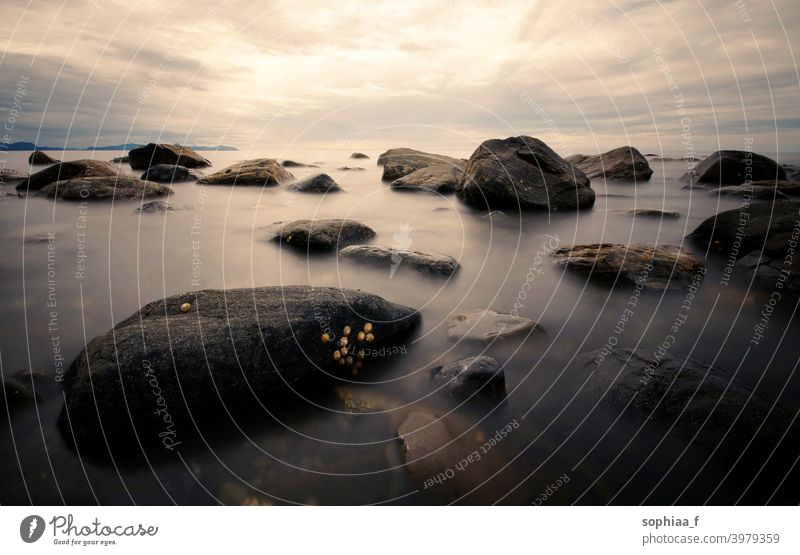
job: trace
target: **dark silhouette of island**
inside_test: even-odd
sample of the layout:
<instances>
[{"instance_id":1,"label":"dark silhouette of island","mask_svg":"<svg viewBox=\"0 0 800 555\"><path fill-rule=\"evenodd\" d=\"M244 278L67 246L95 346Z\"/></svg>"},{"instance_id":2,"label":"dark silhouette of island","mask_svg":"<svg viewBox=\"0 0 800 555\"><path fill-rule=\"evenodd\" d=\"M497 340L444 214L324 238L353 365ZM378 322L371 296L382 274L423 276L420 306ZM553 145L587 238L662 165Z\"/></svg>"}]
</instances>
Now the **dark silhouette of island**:
<instances>
[{"instance_id":1,"label":"dark silhouette of island","mask_svg":"<svg viewBox=\"0 0 800 555\"><path fill-rule=\"evenodd\" d=\"M12 143L0 143L0 151L31 151L35 150L44 151L92 151L96 150L101 151L126 151L143 146L145 144L137 143L130 143L115 145L76 147L62 147L38 146L30 142L14 142ZM209 146L197 145L188 146L186 145L181 145L196 151L238 151L238 148L228 145Z\"/></svg>"}]
</instances>

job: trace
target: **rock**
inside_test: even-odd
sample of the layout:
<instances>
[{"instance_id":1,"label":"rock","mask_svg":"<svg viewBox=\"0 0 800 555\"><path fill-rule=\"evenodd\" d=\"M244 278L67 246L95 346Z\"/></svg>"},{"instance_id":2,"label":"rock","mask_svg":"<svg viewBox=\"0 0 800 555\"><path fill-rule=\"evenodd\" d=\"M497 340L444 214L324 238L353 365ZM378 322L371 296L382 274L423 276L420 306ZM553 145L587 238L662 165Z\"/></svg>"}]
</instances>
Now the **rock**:
<instances>
[{"instance_id":1,"label":"rock","mask_svg":"<svg viewBox=\"0 0 800 555\"><path fill-rule=\"evenodd\" d=\"M783 164L784 169L787 175L787 179L792 182L796 182L800 181L800 166L793 165L787 164Z\"/></svg>"},{"instance_id":2,"label":"rock","mask_svg":"<svg viewBox=\"0 0 800 555\"><path fill-rule=\"evenodd\" d=\"M529 335L541 334L545 332L544 328L535 321L525 318L508 314L503 314L489 309L483 310L478 309L462 314L455 315L448 320L448 338L452 340L470 340L490 342L496 339L503 339L511 337L525 337Z\"/></svg>"},{"instance_id":3,"label":"rock","mask_svg":"<svg viewBox=\"0 0 800 555\"><path fill-rule=\"evenodd\" d=\"M140 207L135 209L135 212L144 213L164 213L174 211L178 211L179 209L172 205L164 201L159 200L157 201L153 201L142 204Z\"/></svg>"},{"instance_id":4,"label":"rock","mask_svg":"<svg viewBox=\"0 0 800 555\"><path fill-rule=\"evenodd\" d=\"M360 330L366 322L373 323L374 346L403 344L420 323L419 312L364 292L323 287L289 286L189 292L151 303L90 342L69 367L65 379L66 406L60 420L63 433L88 448L104 449L102 436L121 449L138 449L131 424L144 444L161 442L170 451L195 428L188 411L199 424L218 425L218 416L228 419L224 410L241 411L282 402L302 401L292 388L329 386L333 375L350 374L350 367L339 365L332 354L338 345L320 340L327 330L342 330L346 325ZM190 306L186 312L181 309L186 302ZM364 364L381 364L377 359Z\"/></svg>"},{"instance_id":5,"label":"rock","mask_svg":"<svg viewBox=\"0 0 800 555\"><path fill-rule=\"evenodd\" d=\"M755 189L766 189L770 191L775 188L779 193L783 193L787 195L800 195L800 183L788 180L767 180L765 181L754 181L749 184Z\"/></svg>"},{"instance_id":6,"label":"rock","mask_svg":"<svg viewBox=\"0 0 800 555\"><path fill-rule=\"evenodd\" d=\"M716 186L737 185L750 181L758 181L767 180L774 181L787 179L784 169L773 160L765 156L746 151L725 150L714 153L701 162L692 170L683 175L681 179L691 184L700 183Z\"/></svg>"},{"instance_id":7,"label":"rock","mask_svg":"<svg viewBox=\"0 0 800 555\"><path fill-rule=\"evenodd\" d=\"M433 386L442 390L446 395L459 401L478 400L497 402L504 400L506 396L505 378L502 366L497 360L489 356L474 356L450 362L435 368L430 372Z\"/></svg>"},{"instance_id":8,"label":"rock","mask_svg":"<svg viewBox=\"0 0 800 555\"><path fill-rule=\"evenodd\" d=\"M645 288L655 290L684 289L701 279L705 271L702 261L688 251L674 245L620 244L605 243L556 248L552 253L558 264L596 280L612 284L618 281L634 284L642 283Z\"/></svg>"},{"instance_id":9,"label":"rock","mask_svg":"<svg viewBox=\"0 0 800 555\"><path fill-rule=\"evenodd\" d=\"M60 198L66 200L82 201L89 200L119 200L149 198L168 195L172 192L168 186L148 181L142 180L130 175L119 175L112 177L98 177L78 178L55 182L41 189L41 193L49 198Z\"/></svg>"},{"instance_id":10,"label":"rock","mask_svg":"<svg viewBox=\"0 0 800 555\"><path fill-rule=\"evenodd\" d=\"M311 220L303 219L289 222L279 222L275 224L268 234L267 239L281 243L287 246L301 251L312 250L333 250L375 237L375 232L369 227L354 220L338 219L331 219Z\"/></svg>"},{"instance_id":11,"label":"rock","mask_svg":"<svg viewBox=\"0 0 800 555\"><path fill-rule=\"evenodd\" d=\"M0 182L5 181L18 181L22 180L27 179L28 176L17 171L9 168L0 168Z\"/></svg>"},{"instance_id":12,"label":"rock","mask_svg":"<svg viewBox=\"0 0 800 555\"><path fill-rule=\"evenodd\" d=\"M399 267L407 267L427 275L449 277L459 269L460 265L456 259L448 255L436 253L412 251L374 246L361 245L347 246L339 252L340 256L389 269L391 278Z\"/></svg>"},{"instance_id":13,"label":"rock","mask_svg":"<svg viewBox=\"0 0 800 555\"><path fill-rule=\"evenodd\" d=\"M448 156L428 153L408 148L398 148L388 150L380 155L376 164L384 166L383 175L382 179L392 181L403 177L422 168L434 165L459 166L463 166L464 161Z\"/></svg>"},{"instance_id":14,"label":"rock","mask_svg":"<svg viewBox=\"0 0 800 555\"><path fill-rule=\"evenodd\" d=\"M626 214L638 217L651 217L664 219L665 218L676 219L680 218L680 213L675 211L664 211L659 209L647 208L640 208L636 209L627 210Z\"/></svg>"},{"instance_id":15,"label":"rock","mask_svg":"<svg viewBox=\"0 0 800 555\"><path fill-rule=\"evenodd\" d=\"M35 404L36 396L28 384L18 376L6 374L0 380L0 409L4 416L2 420L8 425L8 413L13 413L20 409Z\"/></svg>"},{"instance_id":16,"label":"rock","mask_svg":"<svg viewBox=\"0 0 800 555\"><path fill-rule=\"evenodd\" d=\"M707 193L715 195L728 196L749 197L753 199L760 199L769 200L773 199L788 200L788 196L774 187L755 187L746 185L729 186L710 189Z\"/></svg>"},{"instance_id":17,"label":"rock","mask_svg":"<svg viewBox=\"0 0 800 555\"><path fill-rule=\"evenodd\" d=\"M283 182L293 180L294 176L283 168L276 160L261 158L242 161L209 175L205 176L198 180L198 184L211 185L242 185L275 186Z\"/></svg>"},{"instance_id":18,"label":"rock","mask_svg":"<svg viewBox=\"0 0 800 555\"><path fill-rule=\"evenodd\" d=\"M17 190L22 190L37 191L50 184L60 180L68 180L76 178L107 177L114 177L118 175L118 169L106 162L87 159L58 163L31 175L17 186Z\"/></svg>"},{"instance_id":19,"label":"rock","mask_svg":"<svg viewBox=\"0 0 800 555\"><path fill-rule=\"evenodd\" d=\"M369 156L363 153L357 152L355 152L350 155L351 160L352 159L369 159Z\"/></svg>"},{"instance_id":20,"label":"rock","mask_svg":"<svg viewBox=\"0 0 800 555\"><path fill-rule=\"evenodd\" d=\"M565 160L582 170L590 179L603 177L613 179L636 182L649 180L653 172L644 156L635 147L625 146L597 155L575 155L569 157Z\"/></svg>"},{"instance_id":21,"label":"rock","mask_svg":"<svg viewBox=\"0 0 800 555\"><path fill-rule=\"evenodd\" d=\"M168 183L189 181L193 181L199 179L199 175L187 168L182 166L166 164L158 164L151 167L141 175L141 179L163 183Z\"/></svg>"},{"instance_id":22,"label":"rock","mask_svg":"<svg viewBox=\"0 0 800 555\"><path fill-rule=\"evenodd\" d=\"M463 174L465 163L461 162L453 165L434 165L422 168L391 182L391 187L394 189L420 191L447 194L454 192Z\"/></svg>"},{"instance_id":23,"label":"rock","mask_svg":"<svg viewBox=\"0 0 800 555\"><path fill-rule=\"evenodd\" d=\"M312 164L306 164L291 160L285 160L282 162L282 166L288 168L315 168L319 166Z\"/></svg>"},{"instance_id":24,"label":"rock","mask_svg":"<svg viewBox=\"0 0 800 555\"><path fill-rule=\"evenodd\" d=\"M316 175L295 183L289 186L289 190L296 192L319 193L328 193L341 192L342 188L328 175L323 173Z\"/></svg>"},{"instance_id":25,"label":"rock","mask_svg":"<svg viewBox=\"0 0 800 555\"><path fill-rule=\"evenodd\" d=\"M365 171L365 168L361 167L352 167L345 166L337 168L337 171Z\"/></svg>"},{"instance_id":26,"label":"rock","mask_svg":"<svg viewBox=\"0 0 800 555\"><path fill-rule=\"evenodd\" d=\"M125 163L129 164L129 156L124 156L120 157L116 157L110 160L110 163L127 164Z\"/></svg>"},{"instance_id":27,"label":"rock","mask_svg":"<svg viewBox=\"0 0 800 555\"><path fill-rule=\"evenodd\" d=\"M483 142L472 155L467 163L464 177L455 192L461 200L471 206L483 209L508 208L559 210L592 207L596 196L589 184L589 180L582 171L565 161L544 143L537 139L521 136L503 140L495 139Z\"/></svg>"},{"instance_id":28,"label":"rock","mask_svg":"<svg viewBox=\"0 0 800 555\"><path fill-rule=\"evenodd\" d=\"M46 154L47 153L37 150L33 151L28 158L28 163L32 165L43 165L54 164L59 163L59 161Z\"/></svg>"},{"instance_id":29,"label":"rock","mask_svg":"<svg viewBox=\"0 0 800 555\"><path fill-rule=\"evenodd\" d=\"M210 162L189 148L177 145L150 143L144 146L135 148L130 150L128 155L131 168L137 170L145 170L155 165L163 164L170 165L177 165L189 168L199 168L212 166Z\"/></svg>"}]
</instances>

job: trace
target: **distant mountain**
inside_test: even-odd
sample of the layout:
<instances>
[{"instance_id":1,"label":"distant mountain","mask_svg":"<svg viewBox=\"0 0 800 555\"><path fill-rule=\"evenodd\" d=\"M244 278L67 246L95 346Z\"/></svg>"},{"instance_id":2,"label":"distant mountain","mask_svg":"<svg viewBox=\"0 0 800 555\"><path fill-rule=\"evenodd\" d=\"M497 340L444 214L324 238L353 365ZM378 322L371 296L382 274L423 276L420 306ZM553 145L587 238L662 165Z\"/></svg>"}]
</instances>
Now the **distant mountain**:
<instances>
[{"instance_id":1,"label":"distant mountain","mask_svg":"<svg viewBox=\"0 0 800 555\"><path fill-rule=\"evenodd\" d=\"M34 150L47 151L61 151L65 150L72 151L92 151L96 150L101 151L127 151L144 145L137 143L131 143L116 145L80 147L68 147L64 148L60 147L38 146L29 142L15 142L13 143L0 143L0 151L30 151ZM236 147L227 145L211 146L198 145L187 147L196 151L239 151Z\"/></svg>"}]
</instances>

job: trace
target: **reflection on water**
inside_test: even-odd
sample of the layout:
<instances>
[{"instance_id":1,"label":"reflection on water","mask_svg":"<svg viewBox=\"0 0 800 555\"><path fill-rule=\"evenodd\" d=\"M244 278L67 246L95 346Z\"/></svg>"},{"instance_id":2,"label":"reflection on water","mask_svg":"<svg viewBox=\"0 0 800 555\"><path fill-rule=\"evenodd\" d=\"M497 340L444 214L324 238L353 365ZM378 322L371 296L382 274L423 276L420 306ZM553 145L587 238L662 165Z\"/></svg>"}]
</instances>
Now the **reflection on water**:
<instances>
[{"instance_id":1,"label":"reflection on water","mask_svg":"<svg viewBox=\"0 0 800 555\"><path fill-rule=\"evenodd\" d=\"M294 194L285 188L225 187L178 183L171 201L180 211L140 215L134 202L80 204L36 198L18 199L7 184L0 205L0 231L4 245L0 289L5 316L0 321L0 349L3 372L29 367L44 371L37 409L18 412L0 438L1 503L380 503L426 503L443 501L418 490L405 471L396 429L413 409L445 413L449 434L476 450L512 420L520 425L459 477L465 503L531 503L566 472L569 482L548 498L548 503L641 503L704 502L710 491L695 477L706 456L684 438L656 429L642 431L616 414L593 411L576 394L587 379L567 366L575 353L606 345L630 295L630 289L597 286L550 264L542 245L596 242L684 243L683 237L708 215L739 206L740 200L682 188L683 162L654 163L652 181L639 185L593 182L598 195L594 209L574 214L484 214L465 207L455 197L395 192L382 182L374 160L347 160L348 152L297 151L288 157L304 162L321 161L321 169L290 169L298 177L325 170L347 191L329 196ZM195 289L248 287L281 284L308 284L362 289L423 311L423 328L404 354L314 400L289 403L246 423L220 422L220 431L195 440L179 457L150 457L145 461L92 461L71 451L54 425L63 399L56 379L84 344L152 300ZM796 301L786 298L779 306L759 347L747 348L766 296L743 281L719 285L724 260L710 257L709 271L670 353L712 363L797 411L800 387L792 371L798 359L798 323L790 318ZM504 362L509 400L498 408L456 407L432 396L427 372L434 364L482 352L480 347L448 342L446 320L455 313L486 307L531 318L544 325L547 335L493 346L488 353ZM304 256L264 240L266 226L281 220L330 217L358 219L378 232L372 244L451 254L461 260L462 270L450 280L429 279L416 273L358 266L334 256ZM644 294L617 345L650 348L662 342L685 300L684 293ZM626 209L653 208L681 213L678 219L631 217ZM239 152L210 153L215 170L243 157ZM27 153L8 153L9 167L27 171ZM744 485L727 481L717 495L738 497ZM715 461L704 471L725 473L728 467ZM688 445L666 481L659 480ZM335 171L359 163L366 171ZM101 152L97 156L108 159L125 153ZM85 157L86 153L66 152L66 159Z\"/></svg>"}]
</instances>

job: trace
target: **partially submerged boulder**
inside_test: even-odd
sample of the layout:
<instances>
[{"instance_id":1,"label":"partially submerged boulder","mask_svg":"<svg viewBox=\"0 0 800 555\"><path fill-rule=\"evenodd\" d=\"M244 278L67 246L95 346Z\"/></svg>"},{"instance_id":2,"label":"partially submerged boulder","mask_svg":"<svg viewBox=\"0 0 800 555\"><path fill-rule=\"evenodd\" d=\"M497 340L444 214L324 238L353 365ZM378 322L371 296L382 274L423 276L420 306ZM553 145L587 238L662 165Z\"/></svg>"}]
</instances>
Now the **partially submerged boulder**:
<instances>
[{"instance_id":1,"label":"partially submerged boulder","mask_svg":"<svg viewBox=\"0 0 800 555\"><path fill-rule=\"evenodd\" d=\"M28 158L28 163L32 165L40 165L55 164L59 162L59 161L46 154L47 153L37 150L33 151Z\"/></svg>"},{"instance_id":2,"label":"partially submerged boulder","mask_svg":"<svg viewBox=\"0 0 800 555\"><path fill-rule=\"evenodd\" d=\"M92 340L73 362L66 373L66 404L60 423L65 436L74 438L82 448L104 450L103 436L115 447L137 449L138 443L160 443L171 452L196 428L229 410L235 413L260 403L303 401L294 390L299 387L326 387L340 373L350 374L350 366L338 362L348 357L332 355L339 348L332 331L327 342L321 336L331 330L358 329L370 322L375 346L403 344L420 323L420 316L415 310L360 291L302 286L223 290L206 290L182 294L150 303L106 333ZM373 359L364 364L381 364Z\"/></svg>"},{"instance_id":3,"label":"partially submerged boulder","mask_svg":"<svg viewBox=\"0 0 800 555\"><path fill-rule=\"evenodd\" d=\"M582 170L590 179L604 177L608 179L613 179L627 181L648 181L651 177L653 172L647 160L636 148L629 146L623 146L598 155L572 155L565 160Z\"/></svg>"},{"instance_id":4,"label":"partially submerged boulder","mask_svg":"<svg viewBox=\"0 0 800 555\"><path fill-rule=\"evenodd\" d=\"M454 400L465 401L471 400L478 401L501 402L506 396L505 378L502 366L497 360L489 356L473 356L449 362L432 370L431 375L432 385Z\"/></svg>"},{"instance_id":5,"label":"partially submerged boulder","mask_svg":"<svg viewBox=\"0 0 800 555\"><path fill-rule=\"evenodd\" d=\"M439 164L422 168L391 182L392 189L428 192L443 194L448 194L454 192L463 176L463 172L465 167L465 163L461 162L450 165Z\"/></svg>"},{"instance_id":6,"label":"partially submerged boulder","mask_svg":"<svg viewBox=\"0 0 800 555\"><path fill-rule=\"evenodd\" d=\"M88 159L79 160L57 163L49 167L31 175L17 186L17 190L22 190L37 191L50 184L60 180L68 180L76 178L107 177L113 177L118 175L119 169L106 162Z\"/></svg>"},{"instance_id":7,"label":"partially submerged boulder","mask_svg":"<svg viewBox=\"0 0 800 555\"><path fill-rule=\"evenodd\" d=\"M714 153L698 164L690 171L683 175L681 179L691 184L697 183L713 186L740 185L748 181L777 180L787 180L785 169L768 157L747 151L723 150Z\"/></svg>"},{"instance_id":8,"label":"partially submerged boulder","mask_svg":"<svg viewBox=\"0 0 800 555\"><path fill-rule=\"evenodd\" d=\"M365 245L353 245L340 250L340 256L377 266L384 267L390 271L391 277L398 268L406 267L427 275L449 277L459 269L460 265L456 259L448 255L438 253L411 251L399 249Z\"/></svg>"},{"instance_id":9,"label":"partially submerged boulder","mask_svg":"<svg viewBox=\"0 0 800 555\"><path fill-rule=\"evenodd\" d=\"M521 136L486 141L480 145L467 162L464 176L456 191L457 196L468 205L482 209L509 208L556 210L587 208L594 204L595 193L590 187L589 180L584 173L564 160L544 143L536 138Z\"/></svg>"},{"instance_id":10,"label":"partially submerged boulder","mask_svg":"<svg viewBox=\"0 0 800 555\"><path fill-rule=\"evenodd\" d=\"M552 253L557 263L564 267L598 281L614 284L618 281L640 285L645 288L654 290L683 289L699 283L705 272L705 268L701 260L690 252L675 245L620 244L605 243L556 248Z\"/></svg>"},{"instance_id":11,"label":"partially submerged boulder","mask_svg":"<svg viewBox=\"0 0 800 555\"><path fill-rule=\"evenodd\" d=\"M294 192L317 193L329 193L340 192L343 190L335 180L328 175L323 173L309 177L305 179L289 185L289 190Z\"/></svg>"},{"instance_id":12,"label":"partially submerged boulder","mask_svg":"<svg viewBox=\"0 0 800 555\"><path fill-rule=\"evenodd\" d=\"M660 209L650 208L639 208L635 209L631 209L624 212L627 214L636 217L648 217L662 219L676 219L680 218L680 213L675 211L665 211Z\"/></svg>"},{"instance_id":13,"label":"partially submerged boulder","mask_svg":"<svg viewBox=\"0 0 800 555\"><path fill-rule=\"evenodd\" d=\"M145 170L155 165L163 164L172 165L177 165L189 168L199 168L211 166L210 162L189 148L178 145L150 143L144 146L135 148L130 150L128 155L131 168L137 170Z\"/></svg>"},{"instance_id":14,"label":"partially submerged boulder","mask_svg":"<svg viewBox=\"0 0 800 555\"><path fill-rule=\"evenodd\" d=\"M319 166L312 164L308 164L299 162L292 160L284 160L281 165L286 168L315 168Z\"/></svg>"},{"instance_id":15,"label":"partially submerged boulder","mask_svg":"<svg viewBox=\"0 0 800 555\"><path fill-rule=\"evenodd\" d=\"M448 338L452 340L462 340L488 342L510 338L520 338L545 333L544 328L536 322L527 318L514 315L501 313L488 309L483 310L477 309L453 316L448 321Z\"/></svg>"},{"instance_id":16,"label":"partially submerged boulder","mask_svg":"<svg viewBox=\"0 0 800 555\"><path fill-rule=\"evenodd\" d=\"M129 164L129 156L124 156L120 157L111 158L110 163L126 164Z\"/></svg>"},{"instance_id":17,"label":"partially submerged boulder","mask_svg":"<svg viewBox=\"0 0 800 555\"><path fill-rule=\"evenodd\" d=\"M390 149L380 155L376 164L384 166L383 175L382 179L391 181L401 178L420 169L434 165L457 166L463 166L464 161L450 156L428 153L408 148L397 148Z\"/></svg>"},{"instance_id":18,"label":"partially submerged boulder","mask_svg":"<svg viewBox=\"0 0 800 555\"><path fill-rule=\"evenodd\" d=\"M200 176L198 174L183 166L167 164L158 164L151 167L141 175L141 179L163 183L167 183L191 181L197 180Z\"/></svg>"},{"instance_id":19,"label":"partially submerged boulder","mask_svg":"<svg viewBox=\"0 0 800 555\"><path fill-rule=\"evenodd\" d=\"M207 185L240 185L273 186L294 179L293 175L287 171L274 159L261 158L242 161L227 167L217 172L205 176L198 180L198 184Z\"/></svg>"},{"instance_id":20,"label":"partially submerged boulder","mask_svg":"<svg viewBox=\"0 0 800 555\"><path fill-rule=\"evenodd\" d=\"M55 182L41 189L41 194L50 198L60 198L66 200L80 201L93 200L120 200L149 198L169 195L172 191L168 186L149 181L145 181L130 175L119 175L112 177L98 177L78 178Z\"/></svg>"},{"instance_id":21,"label":"partially submerged boulder","mask_svg":"<svg viewBox=\"0 0 800 555\"><path fill-rule=\"evenodd\" d=\"M355 152L350 155L351 160L352 159L369 159L369 156L363 153L359 152Z\"/></svg>"},{"instance_id":22,"label":"partially submerged boulder","mask_svg":"<svg viewBox=\"0 0 800 555\"><path fill-rule=\"evenodd\" d=\"M135 212L142 213L165 213L180 210L172 204L160 200L144 203L139 207L135 209Z\"/></svg>"},{"instance_id":23,"label":"partially submerged boulder","mask_svg":"<svg viewBox=\"0 0 800 555\"><path fill-rule=\"evenodd\" d=\"M341 219L328 219L312 220L302 219L289 222L279 222L273 225L267 236L268 240L279 242L288 247L303 251L330 251L356 243L373 238L376 234L371 228L355 220Z\"/></svg>"}]
</instances>

